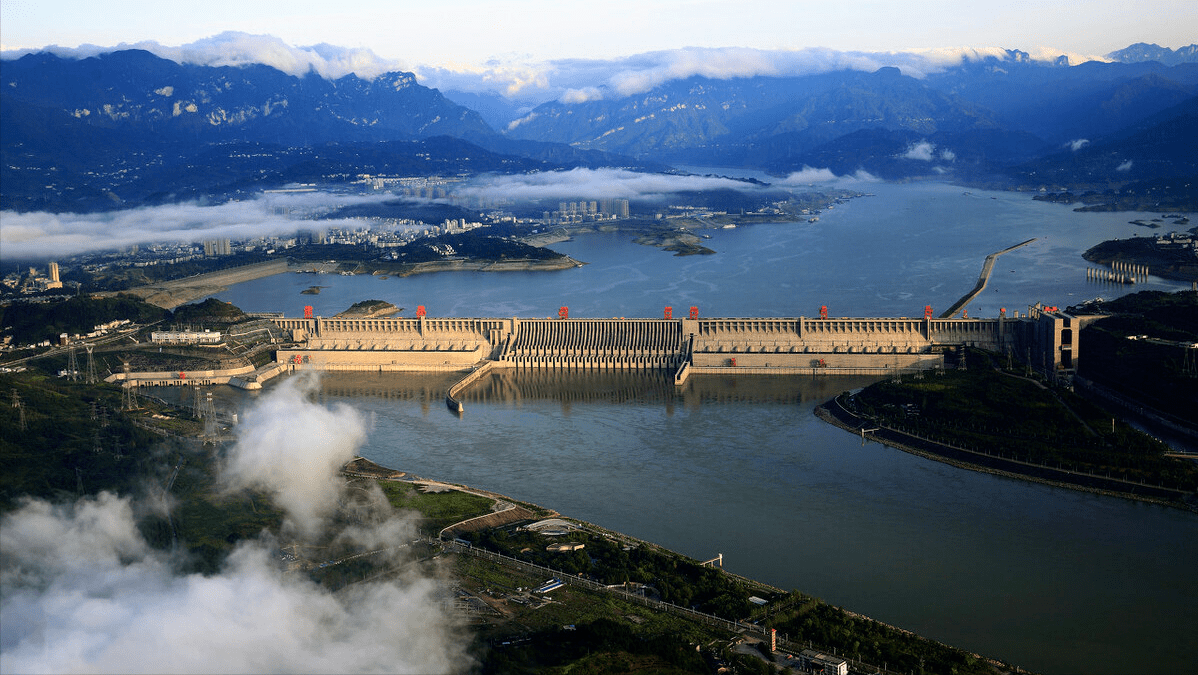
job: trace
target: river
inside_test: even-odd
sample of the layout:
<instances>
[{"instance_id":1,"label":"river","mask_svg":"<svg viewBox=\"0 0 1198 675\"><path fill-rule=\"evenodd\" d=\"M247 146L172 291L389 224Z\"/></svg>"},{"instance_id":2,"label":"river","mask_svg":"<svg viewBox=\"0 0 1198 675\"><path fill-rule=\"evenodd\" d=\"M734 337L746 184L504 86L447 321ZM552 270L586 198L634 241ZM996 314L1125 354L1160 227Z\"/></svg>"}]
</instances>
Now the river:
<instances>
[{"instance_id":1,"label":"river","mask_svg":"<svg viewBox=\"0 0 1198 675\"><path fill-rule=\"evenodd\" d=\"M967 471L867 442L817 420L811 409L837 392L867 384L863 378L696 377L680 392L653 375L514 375L504 372L468 391L462 418L448 414L440 399L454 376L346 374L326 378L323 397L358 407L373 421L362 455L397 469L501 492L704 559L723 552L726 569L784 588L796 589L938 640L1045 673L1193 672L1198 659L1198 584L1190 569L1198 554L1198 516L1188 512ZM661 316L662 308L698 306L704 316L815 316L824 304L832 316L922 316L924 304L945 309L973 287L986 255L1033 237L1038 241L1000 257L988 288L969 307L971 317L1018 311L1037 301L1064 307L1095 296L1114 297L1130 289L1086 282L1081 251L1105 239L1149 234L1128 221L1160 214L1081 214L1019 194L972 191L941 184L859 186L872 194L824 212L817 223L757 225L710 232L714 256L683 257L630 243L627 233L586 235L552 247L589 265L557 272L449 273L390 279L285 274L240 284L216 296L249 311L283 311L295 317L307 303L327 317L362 299L382 299L407 309L424 304L430 316L554 316L567 305L572 316ZM1177 290L1188 285L1152 278L1135 289ZM316 297L298 293L313 284L327 286Z\"/></svg>"}]
</instances>

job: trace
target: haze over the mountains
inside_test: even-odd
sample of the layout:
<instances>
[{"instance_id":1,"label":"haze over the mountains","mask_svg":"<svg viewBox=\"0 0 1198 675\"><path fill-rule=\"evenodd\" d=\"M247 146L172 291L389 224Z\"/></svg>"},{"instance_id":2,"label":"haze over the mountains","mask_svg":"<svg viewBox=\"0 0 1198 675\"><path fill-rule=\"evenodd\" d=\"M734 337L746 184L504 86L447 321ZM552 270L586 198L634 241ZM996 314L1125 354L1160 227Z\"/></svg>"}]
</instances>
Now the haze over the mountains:
<instances>
[{"instance_id":1,"label":"haze over the mountains","mask_svg":"<svg viewBox=\"0 0 1198 675\"><path fill-rule=\"evenodd\" d=\"M81 59L115 51L139 49L180 64L211 66L268 65L290 75L302 76L311 71L330 80L353 74L368 80L389 72L412 72L421 84L447 92L505 98L513 107L537 105L554 99L569 102L640 93L670 81L698 75L715 79L761 76L780 77L808 75L839 70L873 71L886 66L899 67L904 74L919 78L960 65L965 60L979 61L988 57L1003 58L1013 47L1034 61L1080 63L1091 61L1135 62L1153 60L1169 65L1195 60L1194 45L1176 49L1141 43L1105 54L1072 52L1066 49L1020 45L1009 47L982 46L894 51L838 50L822 47L767 49L744 47L692 47L651 51L611 58L567 58L538 61L494 58L479 66L455 68L422 64L416 54L410 59L388 59L367 48L319 44L308 46L290 45L278 37L229 31L174 47L150 39L108 46L87 44L76 47L50 46L4 50L0 57L11 60L30 53L47 52L66 58Z\"/></svg>"},{"instance_id":2,"label":"haze over the mountains","mask_svg":"<svg viewBox=\"0 0 1198 675\"><path fill-rule=\"evenodd\" d=\"M276 40L224 33L208 42L169 51L171 59L140 49L36 52L1 61L5 208L71 210L176 201L340 174L502 173L609 166L648 169L672 164L748 167L783 176L813 168L850 176L862 171L885 178L937 175L966 180L1026 180L1036 172L1016 167L1059 154L1053 185L1106 180L1144 180L1193 173L1194 159L1169 151L1192 146L1194 98L1198 91L1198 55L1193 45L1175 50L1141 43L1112 53L1107 60L1073 64L1063 55L1040 61L1022 50L958 53L950 59L913 54L870 54L809 50L695 49L630 57L614 72L610 62L579 62L572 72L600 78L532 108L518 109L510 100L430 89L413 73L396 70L361 76L383 67L355 50L290 48ZM1128 139L1144 132L1155 138L1160 158ZM274 65L251 63L266 48Z\"/></svg>"}]
</instances>

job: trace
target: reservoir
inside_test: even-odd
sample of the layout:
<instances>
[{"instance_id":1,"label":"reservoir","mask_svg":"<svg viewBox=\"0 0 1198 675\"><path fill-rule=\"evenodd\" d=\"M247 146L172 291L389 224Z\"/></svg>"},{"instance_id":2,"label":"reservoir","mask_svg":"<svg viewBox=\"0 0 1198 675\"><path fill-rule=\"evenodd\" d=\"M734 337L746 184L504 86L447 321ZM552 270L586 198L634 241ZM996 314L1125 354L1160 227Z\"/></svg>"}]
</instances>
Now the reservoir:
<instances>
[{"instance_id":1,"label":"reservoir","mask_svg":"<svg viewBox=\"0 0 1198 675\"><path fill-rule=\"evenodd\" d=\"M726 569L788 590L793 589L944 642L1046 673L1192 672L1198 660L1198 585L1191 568L1198 555L1198 516L1188 512L966 471L861 440L814 418L812 407L841 391L866 385L866 378L696 376L680 391L655 375L501 373L469 390L463 417L450 415L441 400L454 375L378 375L362 373L326 377L323 398L359 408L372 423L363 455L386 466L508 494L705 560L723 552ZM1000 307L1017 312L1038 301L1060 306L1146 288L1176 290L1189 285L1153 278L1132 288L1087 282L1081 252L1104 239L1152 234L1127 222L1161 214L1081 214L1019 194L972 191L941 184L855 186L872 194L825 211L818 222L747 226L710 232L714 256L681 257L631 243L628 233L594 234L552 246L589 265L559 272L450 273L391 279L285 274L240 284L217 296L249 311L283 311L297 317L305 304L328 317L363 299L381 299L406 308L403 317L425 304L430 316L547 317L566 305L576 317L655 317L668 305L680 314L694 304L703 316L815 316L827 304L830 316L921 316L925 304L941 312L974 286L984 256L1035 236L1036 242L1000 257L988 287L969 308L970 316L996 316ZM326 286L318 296L299 294L314 283Z\"/></svg>"}]
</instances>

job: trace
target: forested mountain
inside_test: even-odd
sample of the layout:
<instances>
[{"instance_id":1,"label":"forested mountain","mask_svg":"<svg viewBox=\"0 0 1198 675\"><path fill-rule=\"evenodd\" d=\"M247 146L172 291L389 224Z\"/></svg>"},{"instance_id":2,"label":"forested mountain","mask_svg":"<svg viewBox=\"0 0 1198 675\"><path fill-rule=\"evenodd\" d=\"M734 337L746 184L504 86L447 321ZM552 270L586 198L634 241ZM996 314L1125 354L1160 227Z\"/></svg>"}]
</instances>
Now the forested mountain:
<instances>
[{"instance_id":1,"label":"forested mountain","mask_svg":"<svg viewBox=\"0 0 1198 675\"><path fill-rule=\"evenodd\" d=\"M789 77L691 77L664 82L645 92L623 96L600 87L587 100L546 102L509 124L501 122L515 111L485 96L456 96L486 106L488 117L504 129L498 133L480 114L419 83L411 72L389 72L374 78L294 76L264 65L222 67L181 64L136 49L75 60L42 52L0 62L0 208L90 211L202 197L229 198L287 182L366 173L428 174L529 171L582 166L617 166L656 171L670 164L748 167L782 175L808 167L827 168L840 175L862 171L892 179L927 176L1035 186L1107 185L1193 174L1193 120L1198 73L1194 46L1174 51L1143 43L1112 54L1110 62L1035 61L1018 50L971 60L924 75L886 66L875 71L841 70Z\"/></svg>"}]
</instances>

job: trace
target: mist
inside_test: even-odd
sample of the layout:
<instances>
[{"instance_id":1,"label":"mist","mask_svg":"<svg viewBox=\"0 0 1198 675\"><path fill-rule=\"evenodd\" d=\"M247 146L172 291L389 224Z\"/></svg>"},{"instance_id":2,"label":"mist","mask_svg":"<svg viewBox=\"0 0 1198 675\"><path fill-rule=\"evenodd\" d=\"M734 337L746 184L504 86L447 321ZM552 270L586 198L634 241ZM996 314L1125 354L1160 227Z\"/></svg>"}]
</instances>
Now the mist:
<instances>
[{"instance_id":1,"label":"mist","mask_svg":"<svg viewBox=\"0 0 1198 675\"><path fill-rule=\"evenodd\" d=\"M361 227L363 222L350 219L312 221L293 219L275 212L275 207L300 208L320 208L382 201L394 195L362 196L331 195L327 193L263 195L254 200L231 202L214 206L203 206L193 203L147 207L110 212L86 214L0 211L4 226L0 230L0 254L6 260L28 260L57 258L89 252L123 249L135 244L194 243L209 239L229 238L235 240L293 234L297 229L341 227Z\"/></svg>"},{"instance_id":2,"label":"mist","mask_svg":"<svg viewBox=\"0 0 1198 675\"><path fill-rule=\"evenodd\" d=\"M925 161L931 161L934 159L935 145L926 141L920 141L922 142L910 144L906 152L898 156L902 158Z\"/></svg>"},{"instance_id":3,"label":"mist","mask_svg":"<svg viewBox=\"0 0 1198 675\"><path fill-rule=\"evenodd\" d=\"M222 471L222 482L228 492L237 492L248 488L269 491L275 504L284 509L287 515L287 526L296 528L301 535L311 539L324 530L327 518L337 506L344 482L338 475L339 468L353 459L366 436L364 421L357 411L347 406L321 407L308 402L308 396L316 386L311 373L302 373L285 381L244 415L244 420L238 429L238 440L230 449Z\"/></svg>"},{"instance_id":4,"label":"mist","mask_svg":"<svg viewBox=\"0 0 1198 675\"><path fill-rule=\"evenodd\" d=\"M474 69L416 68L418 77L425 86L474 93L496 93L532 107L548 100L574 103L639 94L671 81L697 76L715 79L747 78L756 76L793 77L845 70L873 72L883 67L897 67L905 75L922 78L958 65L965 61L1008 57L1006 49L959 48L894 52L843 51L818 47L794 49L761 49L737 47L690 47L642 53L616 59L562 59L539 62L494 60ZM1051 62L1063 54L1073 63L1104 59L1098 56L1066 53L1051 49L1034 49L1028 52L1031 60Z\"/></svg>"},{"instance_id":5,"label":"mist","mask_svg":"<svg viewBox=\"0 0 1198 675\"><path fill-rule=\"evenodd\" d=\"M863 183L880 182L880 179L866 171L861 170L849 175L837 175L827 168L814 168L805 165L802 170L793 173L774 184L787 187L794 187L813 186L819 184L831 184L842 186Z\"/></svg>"},{"instance_id":6,"label":"mist","mask_svg":"<svg viewBox=\"0 0 1198 675\"><path fill-rule=\"evenodd\" d=\"M312 70L325 79L336 79L353 73L368 80L388 72L411 70L401 62L382 58L369 49L340 47L323 43L309 46L293 46L276 37L268 35L257 35L234 31L228 31L179 46L167 46L151 40L107 46L87 44L72 48L53 45L40 49L6 50L1 57L5 59L17 58L29 53L47 51L63 58L83 59L118 50L140 49L176 63L209 66L240 66L259 64L270 66L290 75L302 77Z\"/></svg>"},{"instance_id":7,"label":"mist","mask_svg":"<svg viewBox=\"0 0 1198 675\"><path fill-rule=\"evenodd\" d=\"M136 527L137 500L105 493L66 505L31 499L3 519L0 536L0 672L114 672L399 672L432 673L467 671L462 626L446 606L438 579L407 574L381 581L360 582L333 593L301 574L283 571L273 535L241 541L216 575L179 573L183 561L149 545ZM410 517L377 503L371 520L332 528L328 515L347 500L335 467L353 453L365 434L360 416L350 408L327 408L312 402L315 381L295 378L268 394L246 414L246 432L230 452L233 458L221 471L227 490L250 484L275 496L292 527L303 536L399 550L416 535ZM314 506L298 504L305 495L314 499Z\"/></svg>"},{"instance_id":8,"label":"mist","mask_svg":"<svg viewBox=\"0 0 1198 675\"><path fill-rule=\"evenodd\" d=\"M0 57L9 60L40 50L66 58L86 58L121 49L142 49L178 63L215 66L240 66L262 63L299 78L312 71L329 80L353 74L368 80L391 71L413 72L422 85L445 91L500 95L530 108L553 99L573 103L599 98L640 94L664 83L697 75L715 79L726 79L758 76L791 77L843 70L873 72L884 66L898 67L905 75L921 78L969 60L1008 57L1006 48L951 48L885 52L847 51L818 47L767 49L739 47L691 47L647 52L609 59L574 58L545 60L511 56L490 59L482 63L450 67L421 64L419 54L410 54L404 61L384 58L365 48L349 48L326 44L293 46L274 36L229 31L179 46L167 46L151 40L107 46L85 45L71 48L51 45L41 49L7 50ZM1031 60L1051 62L1063 55L1072 63L1106 59L1102 56L1067 52L1049 48L1034 48L1025 50Z\"/></svg>"},{"instance_id":9,"label":"mist","mask_svg":"<svg viewBox=\"0 0 1198 675\"><path fill-rule=\"evenodd\" d=\"M503 176L489 176L475 181L454 191L458 196L519 201L620 198L629 199L659 199L671 194L686 191L728 189L747 191L759 190L760 186L728 178L635 172L622 169L594 169L578 168L567 171L546 172Z\"/></svg>"}]
</instances>

